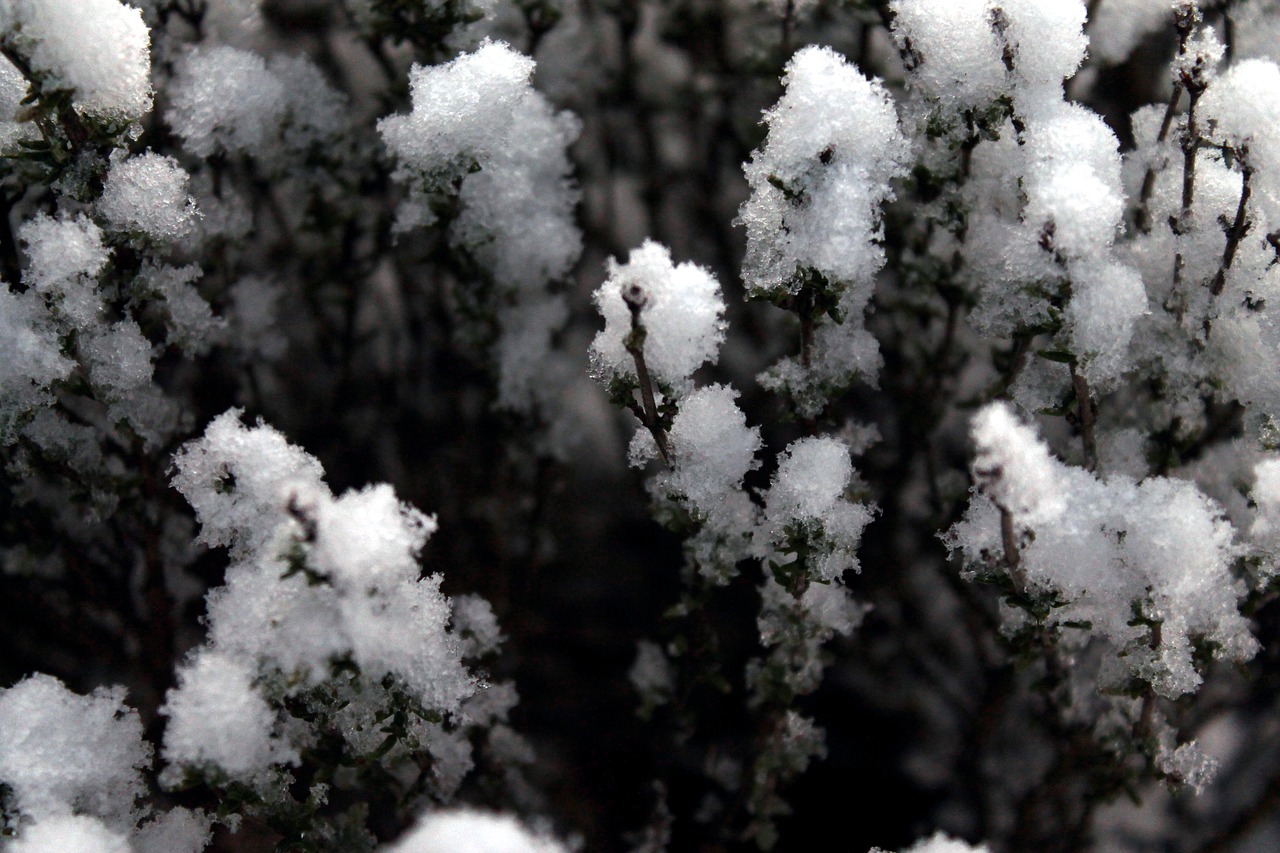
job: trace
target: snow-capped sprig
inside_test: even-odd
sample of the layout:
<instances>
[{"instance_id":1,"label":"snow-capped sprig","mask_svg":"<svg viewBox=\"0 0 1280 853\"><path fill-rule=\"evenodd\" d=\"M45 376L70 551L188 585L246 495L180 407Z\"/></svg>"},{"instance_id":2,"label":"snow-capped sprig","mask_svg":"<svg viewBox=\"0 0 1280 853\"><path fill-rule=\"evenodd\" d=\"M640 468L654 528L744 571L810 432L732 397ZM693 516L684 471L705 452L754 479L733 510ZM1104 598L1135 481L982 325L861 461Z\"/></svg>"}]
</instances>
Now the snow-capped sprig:
<instances>
[{"instance_id":1,"label":"snow-capped sprig","mask_svg":"<svg viewBox=\"0 0 1280 853\"><path fill-rule=\"evenodd\" d=\"M615 401L630 408L649 432L665 461L672 461L667 439L674 401L692 389L692 374L705 363L715 361L725 334L724 305L719 284L709 271L690 262L673 264L669 250L650 240L632 252L626 265L610 258L607 277L592 297L605 322L605 328L597 334L590 348L593 376L608 388Z\"/></svg>"},{"instance_id":2,"label":"snow-capped sprig","mask_svg":"<svg viewBox=\"0 0 1280 853\"><path fill-rule=\"evenodd\" d=\"M801 324L800 353L777 364L761 378L766 387L789 394L804 417L815 417L824 407L829 396L859 378L874 379L880 365L877 342L862 325L877 273L886 260L880 244L882 206L894 196L891 181L905 173L907 148L892 101L881 84L866 77L830 48L807 47L797 52L787 65L783 80L786 92L763 118L770 128L765 143L743 167L752 193L740 210L738 221L747 231L747 251L742 274L750 296L769 300L795 313Z\"/></svg>"},{"instance_id":3,"label":"snow-capped sprig","mask_svg":"<svg viewBox=\"0 0 1280 853\"><path fill-rule=\"evenodd\" d=\"M1197 662L1205 652L1213 658L1244 662L1254 655L1258 646L1237 606L1247 591L1232 571L1241 550L1221 509L1188 481L1154 476L1138 483L1116 475L1104 482L1092 473L1057 461L1029 426L1020 423L1007 403L994 403L983 409L972 422L976 453L973 470L977 486L966 516L947 533L948 546L962 554L971 573L1001 573L1011 580L1016 598L1029 601L1032 614L1050 629L1077 628L1060 634L1061 641L1098 639L1107 642L1131 677L1147 684L1159 695L1171 699L1195 691L1202 679Z\"/></svg>"},{"instance_id":4,"label":"snow-capped sprig","mask_svg":"<svg viewBox=\"0 0 1280 853\"><path fill-rule=\"evenodd\" d=\"M477 682L462 663L463 652L482 654L497 641L496 626L471 602L455 615L450 602L440 591L440 575L421 578L417 554L435 527L434 519L398 501L389 486L375 486L334 497L323 483L319 463L268 426L244 427L233 409L211 423L204 437L186 445L174 459L174 484L194 506L206 543L230 546L232 558L225 585L208 595L209 643L184 664L163 708L169 719L164 746L169 782L177 783L181 771L263 788L288 765L297 763L310 735L300 719L319 719L341 730L348 751L367 760L403 761L422 748L437 758L436 774L460 779L470 766L469 748L449 747L461 732L440 727L450 715L465 721L464 703L476 692ZM375 724L389 714L398 722L389 727ZM494 720L481 714L476 724L488 726Z\"/></svg>"},{"instance_id":5,"label":"snow-capped sprig","mask_svg":"<svg viewBox=\"0 0 1280 853\"><path fill-rule=\"evenodd\" d=\"M580 254L582 238L573 216L578 197L566 151L581 129L575 115L557 111L531 84L534 62L502 42L485 41L475 50L436 67L414 66L410 73L412 111L380 119L377 130L398 164L392 176L410 191L398 210L396 232L439 224L448 228L448 241L464 269L479 269L481 281L466 282L472 299L493 324L492 356L497 366L499 407L548 422L549 450L562 455L573 428L565 418L562 397L578 370L551 343L569 319L569 306L553 286L566 278Z\"/></svg>"},{"instance_id":6,"label":"snow-capped sprig","mask_svg":"<svg viewBox=\"0 0 1280 853\"><path fill-rule=\"evenodd\" d=\"M779 566L773 573L788 575L798 571L806 580L824 584L839 581L846 570L858 570L856 551L863 530L873 517L872 510L865 504L849 500L845 495L855 477L849 447L837 438L825 436L798 439L789 446L781 457L773 482L765 497L761 547L769 559Z\"/></svg>"},{"instance_id":7,"label":"snow-capped sprig","mask_svg":"<svg viewBox=\"0 0 1280 853\"><path fill-rule=\"evenodd\" d=\"M44 95L66 93L77 116L122 125L141 119L151 108L152 100L149 33L140 11L117 0L14 0L0 7L0 49Z\"/></svg>"}]
</instances>

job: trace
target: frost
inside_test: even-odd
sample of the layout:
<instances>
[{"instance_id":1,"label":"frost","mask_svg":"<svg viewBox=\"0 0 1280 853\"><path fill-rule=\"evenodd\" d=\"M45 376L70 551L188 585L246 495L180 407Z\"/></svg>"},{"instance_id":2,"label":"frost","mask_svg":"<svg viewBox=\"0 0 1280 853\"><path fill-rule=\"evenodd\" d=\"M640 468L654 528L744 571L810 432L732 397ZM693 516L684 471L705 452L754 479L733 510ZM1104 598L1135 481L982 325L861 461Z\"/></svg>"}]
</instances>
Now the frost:
<instances>
[{"instance_id":1,"label":"frost","mask_svg":"<svg viewBox=\"0 0 1280 853\"><path fill-rule=\"evenodd\" d=\"M140 11L116 0L12 0L0 10L0 25L6 32L5 40L26 59L44 91L63 90L73 91L73 103L81 114L105 120L129 122L139 120L151 109L150 60L150 35Z\"/></svg>"},{"instance_id":2,"label":"frost","mask_svg":"<svg viewBox=\"0 0 1280 853\"><path fill-rule=\"evenodd\" d=\"M115 230L130 233L138 233L160 242L173 242L192 232L197 214L194 201L188 193L189 174L172 158L148 152L144 154L115 162L110 169L99 204L100 212Z\"/></svg>"},{"instance_id":3,"label":"frost","mask_svg":"<svg viewBox=\"0 0 1280 853\"><path fill-rule=\"evenodd\" d=\"M568 848L552 837L534 833L524 826L515 817L467 809L429 813L413 828L394 844L381 848L382 853L567 853Z\"/></svg>"},{"instance_id":4,"label":"frost","mask_svg":"<svg viewBox=\"0 0 1280 853\"><path fill-rule=\"evenodd\" d=\"M607 279L592 296L606 324L590 346L594 373L604 382L619 379L637 381L635 364L626 344L632 332L632 305L637 306L640 325L644 328L643 351L646 366L655 381L677 395L688 391L693 372L705 363L716 359L724 336L724 305L719 284L709 271L690 262L673 265L668 249L650 240L632 252L626 265L610 258Z\"/></svg>"}]
</instances>

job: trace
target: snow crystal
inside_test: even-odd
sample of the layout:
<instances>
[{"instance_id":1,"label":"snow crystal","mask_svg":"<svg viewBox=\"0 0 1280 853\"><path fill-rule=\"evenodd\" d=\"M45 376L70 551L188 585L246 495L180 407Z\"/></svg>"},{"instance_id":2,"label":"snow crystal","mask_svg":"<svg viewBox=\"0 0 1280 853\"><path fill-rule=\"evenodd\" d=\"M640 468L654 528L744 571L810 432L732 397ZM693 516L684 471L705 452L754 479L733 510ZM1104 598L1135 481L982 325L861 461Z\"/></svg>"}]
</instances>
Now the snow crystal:
<instances>
[{"instance_id":1,"label":"snow crystal","mask_svg":"<svg viewBox=\"0 0 1280 853\"><path fill-rule=\"evenodd\" d=\"M243 427L235 409L212 421L204 437L185 445L175 457L173 483L192 505L202 526L201 541L230 547L233 560L224 586L209 593L210 648L271 672L303 677L292 684L315 683L328 676L331 661L349 658L374 685L391 674L425 707L452 713L476 685L461 664L462 644L446 630L451 617L450 602L440 591L440 575L420 579L417 553L434 528L434 520L397 500L389 485L373 486L335 498L323 483L320 463L267 426Z\"/></svg>"},{"instance_id":2,"label":"snow crystal","mask_svg":"<svg viewBox=\"0 0 1280 853\"><path fill-rule=\"evenodd\" d=\"M566 151L580 132L580 121L569 112L556 113L545 98L528 87L528 96L519 101L501 125L504 135L501 142L495 141L487 156L476 156L481 168L463 181L459 196L463 207L449 234L452 244L468 248L502 288L510 290L537 288L565 277L581 252L581 235L572 217L578 194L568 178L571 170Z\"/></svg>"},{"instance_id":3,"label":"snow crystal","mask_svg":"<svg viewBox=\"0 0 1280 853\"><path fill-rule=\"evenodd\" d=\"M126 836L115 831L93 817L78 815L60 815L42 820L26 827L13 842L5 847L7 853L87 853L135 853Z\"/></svg>"},{"instance_id":4,"label":"snow crystal","mask_svg":"<svg viewBox=\"0 0 1280 853\"><path fill-rule=\"evenodd\" d=\"M568 848L553 838L532 832L511 816L466 809L433 812L423 817L416 826L395 843L381 849L383 853L567 853Z\"/></svg>"},{"instance_id":5,"label":"snow crystal","mask_svg":"<svg viewBox=\"0 0 1280 853\"><path fill-rule=\"evenodd\" d=\"M1020 88L1025 88L1031 96L1028 101L1040 97L1039 93L1048 90L1060 92L1062 81L1072 76L1086 57L1087 40L1083 31L1086 15L1085 0L1000 0L990 5L1002 12L1008 28L1003 34L1004 44L1013 52L1013 61Z\"/></svg>"},{"instance_id":6,"label":"snow crystal","mask_svg":"<svg viewBox=\"0 0 1280 853\"><path fill-rule=\"evenodd\" d=\"M341 587L352 592L369 593L405 581L416 581L419 573L417 554L437 527L435 519L398 500L390 484L382 484L355 491L349 491L334 501L320 501L313 514L316 530L314 548L310 560L315 569Z\"/></svg>"},{"instance_id":7,"label":"snow crystal","mask_svg":"<svg viewBox=\"0 0 1280 853\"><path fill-rule=\"evenodd\" d=\"M745 416L736 403L737 393L724 385L713 385L693 392L683 399L668 434L674 469L667 482L669 490L686 496L698 511L705 515L713 515L728 499L729 494L741 489L744 476L760 464L755 457L762 443L758 427L747 428Z\"/></svg>"},{"instance_id":8,"label":"snow crystal","mask_svg":"<svg viewBox=\"0 0 1280 853\"><path fill-rule=\"evenodd\" d=\"M5 443L9 424L18 416L46 400L45 388L54 381L66 378L75 365L63 355L48 312L41 298L31 290L21 294L13 293L7 285L0 285L0 351L6 354L0 361L0 444Z\"/></svg>"},{"instance_id":9,"label":"snow crystal","mask_svg":"<svg viewBox=\"0 0 1280 853\"><path fill-rule=\"evenodd\" d=\"M12 790L18 811L41 824L50 818L76 813L96 816L113 823L132 825L134 802L144 791L139 769L150 764L150 748L142 742L142 725L137 712L124 705L124 687L100 688L86 696L76 695L54 677L37 673L0 693L0 781ZM48 850L63 848L35 846L31 849ZM89 826L87 820L74 826Z\"/></svg>"},{"instance_id":10,"label":"snow crystal","mask_svg":"<svg viewBox=\"0 0 1280 853\"><path fill-rule=\"evenodd\" d=\"M219 416L207 427L204 437L187 444L175 455L173 485L194 509L201 526L200 541L213 546L229 546L233 557L259 551L274 535L274 526L264 523L264 519L278 519L290 499L290 487L320 490L323 471L319 462L304 451L288 443L282 434L264 424L248 430L239 421L240 411L233 409Z\"/></svg>"},{"instance_id":11,"label":"snow crystal","mask_svg":"<svg viewBox=\"0 0 1280 853\"><path fill-rule=\"evenodd\" d=\"M22 101L28 95L29 85L18 69L6 58L0 56L0 152L13 152L17 150L20 141L38 139L40 135L34 123L19 121L19 112L23 109Z\"/></svg>"},{"instance_id":12,"label":"snow crystal","mask_svg":"<svg viewBox=\"0 0 1280 853\"><path fill-rule=\"evenodd\" d=\"M214 317L210 306L200 294L195 284L202 274L200 267L194 264L181 267L174 267L146 264L133 284L135 290L145 297L158 296L162 301L169 320L165 326L168 343L179 347L191 354L201 354L219 338L225 326L223 319Z\"/></svg>"},{"instance_id":13,"label":"snow crystal","mask_svg":"<svg viewBox=\"0 0 1280 853\"><path fill-rule=\"evenodd\" d=\"M639 695L647 701L653 701L668 698L674 694L675 686L675 670L671 662L658 644L648 640L641 640L637 645L636 658L628 674L629 680Z\"/></svg>"},{"instance_id":14,"label":"snow crystal","mask_svg":"<svg viewBox=\"0 0 1280 853\"><path fill-rule=\"evenodd\" d=\"M410 189L397 214L396 231L403 232L435 221L430 194L456 195L460 207L448 231L450 246L478 262L488 279L500 288L498 318L503 333L493 345L499 374L498 406L548 420L550 434L562 437L572 432L559 401L577 371L552 348L552 341L568 320L568 306L561 297L547 293L547 284L565 279L581 253L581 234L572 217L578 196L566 150L580 132L580 122L569 112L559 112L529 83L535 63L503 43L484 41L478 49L437 67L414 66L410 73L412 112L388 117L377 124L384 141L398 162L394 177Z\"/></svg>"},{"instance_id":15,"label":"snow crystal","mask_svg":"<svg viewBox=\"0 0 1280 853\"><path fill-rule=\"evenodd\" d=\"M1121 375L1130 363L1128 356L1129 346L1137 320L1148 312L1147 297L1141 277L1138 272L1111 259L1097 261L1085 260L1072 265L1072 295L1067 312L1074 353L1083 361L1085 374L1100 391Z\"/></svg>"},{"instance_id":16,"label":"snow crystal","mask_svg":"<svg viewBox=\"0 0 1280 853\"><path fill-rule=\"evenodd\" d=\"M1124 211L1124 199L1120 178L1121 162L1118 152L1118 141L1100 116L1083 107L1059 101L1051 106L1039 108L1027 121L1026 148L1029 156L1026 168L1027 220L1033 227L1049 229L1053 248L1070 258L1102 252L1112 245Z\"/></svg>"},{"instance_id":17,"label":"snow crystal","mask_svg":"<svg viewBox=\"0 0 1280 853\"><path fill-rule=\"evenodd\" d=\"M603 381L619 378L636 380L635 360L625 347L632 330L632 314L628 303L639 306L640 325L644 327L643 352L646 366L655 381L675 393L687 391L692 373L706 362L715 360L725 335L724 306L719 284L709 271L688 261L674 266L668 249L650 240L632 252L626 265L610 258L607 279L592 296L605 321L605 327L594 339L590 349L595 374Z\"/></svg>"},{"instance_id":18,"label":"snow crystal","mask_svg":"<svg viewBox=\"0 0 1280 853\"><path fill-rule=\"evenodd\" d=\"M188 194L189 175L173 158L148 152L112 163L98 206L100 211L110 225L119 231L144 234L154 240L168 242L182 238L192 231L197 214L194 201Z\"/></svg>"},{"instance_id":19,"label":"snow crystal","mask_svg":"<svg viewBox=\"0 0 1280 853\"><path fill-rule=\"evenodd\" d=\"M464 658L474 659L496 652L504 640L499 623L490 603L478 595L467 594L452 597L452 632L464 645L462 653Z\"/></svg>"},{"instance_id":20,"label":"snow crystal","mask_svg":"<svg viewBox=\"0 0 1280 853\"><path fill-rule=\"evenodd\" d=\"M1275 181L1280 182L1280 143L1274 129L1280 125L1280 67L1271 61L1254 59L1235 63L1209 86L1200 100L1201 115L1209 128L1212 138L1240 152L1247 151L1248 162L1266 173Z\"/></svg>"},{"instance_id":21,"label":"snow crystal","mask_svg":"<svg viewBox=\"0 0 1280 853\"><path fill-rule=\"evenodd\" d=\"M88 368L90 380L105 402L116 402L125 400L136 390L149 385L153 371L151 343L147 340L134 320L126 319L119 322L90 329L77 341L78 352Z\"/></svg>"},{"instance_id":22,"label":"snow crystal","mask_svg":"<svg viewBox=\"0 0 1280 853\"><path fill-rule=\"evenodd\" d=\"M205 814L177 806L141 826L134 835L134 853L199 853L205 849L211 839L211 818Z\"/></svg>"},{"instance_id":23,"label":"snow crystal","mask_svg":"<svg viewBox=\"0 0 1280 853\"><path fill-rule=\"evenodd\" d=\"M1257 464L1254 470L1255 480L1251 493L1256 509L1256 514L1249 532L1249 538L1255 550L1259 553L1263 575L1269 579L1280 573L1280 459L1267 459Z\"/></svg>"},{"instance_id":24,"label":"snow crystal","mask_svg":"<svg viewBox=\"0 0 1280 853\"><path fill-rule=\"evenodd\" d=\"M13 0L0 10L0 26L11 32L16 50L26 58L34 72L43 78L43 90L72 90L74 106L83 114L97 118L126 122L140 119L151 109L150 60L150 35L140 11L116 0Z\"/></svg>"}]
</instances>

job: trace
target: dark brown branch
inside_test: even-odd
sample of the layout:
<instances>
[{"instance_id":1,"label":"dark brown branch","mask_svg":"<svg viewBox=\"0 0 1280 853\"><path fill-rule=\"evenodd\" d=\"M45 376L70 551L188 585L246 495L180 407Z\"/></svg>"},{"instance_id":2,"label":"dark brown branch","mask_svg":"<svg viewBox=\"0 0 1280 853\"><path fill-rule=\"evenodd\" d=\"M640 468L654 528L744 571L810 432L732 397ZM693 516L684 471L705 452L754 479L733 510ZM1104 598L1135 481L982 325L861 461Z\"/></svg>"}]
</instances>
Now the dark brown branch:
<instances>
[{"instance_id":1,"label":"dark brown branch","mask_svg":"<svg viewBox=\"0 0 1280 853\"><path fill-rule=\"evenodd\" d=\"M1154 190L1157 173L1156 168L1153 164L1148 166L1145 172L1141 188L1139 205L1135 219L1135 223L1138 229L1144 233L1149 233L1151 228L1150 215L1150 200ZM1163 144L1168 137L1180 101L1182 90L1181 83L1175 85L1166 109L1157 138L1157 144Z\"/></svg>"},{"instance_id":2,"label":"dark brown branch","mask_svg":"<svg viewBox=\"0 0 1280 853\"><path fill-rule=\"evenodd\" d=\"M1091 472L1096 472L1098 467L1097 447L1095 434L1096 412L1087 380L1079 370L1076 364L1072 363L1070 368L1072 381L1077 401L1077 408L1084 454L1084 467Z\"/></svg>"},{"instance_id":3,"label":"dark brown branch","mask_svg":"<svg viewBox=\"0 0 1280 853\"><path fill-rule=\"evenodd\" d=\"M1241 195L1234 221L1227 231L1227 239L1221 264L1213 280L1210 288L1212 295L1219 296L1225 288L1226 276L1232 265L1240 244L1250 229L1252 224L1248 219L1247 207L1251 197L1253 170L1249 165L1243 164L1243 171ZM1242 164L1248 152L1241 152Z\"/></svg>"},{"instance_id":4,"label":"dark brown branch","mask_svg":"<svg viewBox=\"0 0 1280 853\"><path fill-rule=\"evenodd\" d=\"M652 380L648 371L643 350L646 331L640 319L641 311L646 301L645 294L638 286L632 285L623 292L623 298L631 313L631 332L624 338L624 346L634 361L641 397L644 426L649 430L664 461L669 467L672 463L665 432L662 428L658 415Z\"/></svg>"}]
</instances>

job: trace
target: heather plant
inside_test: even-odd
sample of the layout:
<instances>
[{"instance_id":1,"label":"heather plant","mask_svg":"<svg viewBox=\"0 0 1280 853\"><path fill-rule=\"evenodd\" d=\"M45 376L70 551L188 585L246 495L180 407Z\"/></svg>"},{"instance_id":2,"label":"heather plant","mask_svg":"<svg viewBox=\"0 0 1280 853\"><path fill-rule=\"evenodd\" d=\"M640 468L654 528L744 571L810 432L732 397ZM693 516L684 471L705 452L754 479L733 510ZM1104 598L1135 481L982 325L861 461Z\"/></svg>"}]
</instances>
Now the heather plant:
<instances>
[{"instance_id":1,"label":"heather plant","mask_svg":"<svg viewBox=\"0 0 1280 853\"><path fill-rule=\"evenodd\" d=\"M1274 849L1280 834L1276 588L1280 569L1280 392L1275 285L1280 249L1280 4L1257 0L0 0L0 850L142 853L248 850L490 853L830 848L915 852Z\"/></svg>"}]
</instances>

